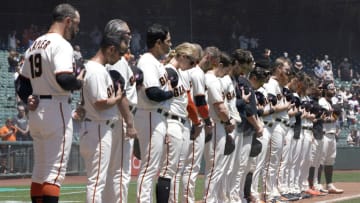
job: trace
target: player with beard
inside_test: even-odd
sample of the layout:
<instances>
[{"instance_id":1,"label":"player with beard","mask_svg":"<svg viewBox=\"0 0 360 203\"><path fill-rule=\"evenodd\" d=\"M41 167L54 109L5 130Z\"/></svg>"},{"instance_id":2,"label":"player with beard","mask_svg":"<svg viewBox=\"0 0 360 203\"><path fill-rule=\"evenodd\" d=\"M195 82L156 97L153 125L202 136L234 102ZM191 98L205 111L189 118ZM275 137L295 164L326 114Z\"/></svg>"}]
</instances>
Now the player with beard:
<instances>
[{"instance_id":1,"label":"player with beard","mask_svg":"<svg viewBox=\"0 0 360 203\"><path fill-rule=\"evenodd\" d=\"M338 116L335 111L331 103L331 99L335 94L335 85L331 82L324 82L323 87L323 97L319 99L319 104L322 108L326 109L326 115L323 119L323 127L324 135L322 155L321 164L325 165L324 166L324 170L326 182L326 188L330 194L339 194L344 192L344 190L336 188L332 182L333 170L333 166L335 162L337 146L336 148L336 138L335 140L336 132L336 127L335 123Z\"/></svg>"},{"instance_id":2,"label":"player with beard","mask_svg":"<svg viewBox=\"0 0 360 203\"><path fill-rule=\"evenodd\" d=\"M73 39L79 30L80 17L79 13L74 7L69 4L59 4L55 8L52 14L53 20L48 32L37 38L29 49L25 52L25 61L17 81L17 93L23 101L29 105L29 127L34 144L34 152L35 162L32 176L31 193L32 202L54 203L58 201L60 193L60 187L65 177L67 162L69 158L72 140L73 129L70 99L71 91L81 89L84 70L77 77L74 73L73 64L74 60L73 55L73 49L69 41Z\"/></svg>"},{"instance_id":3,"label":"player with beard","mask_svg":"<svg viewBox=\"0 0 360 203\"><path fill-rule=\"evenodd\" d=\"M274 112L273 116L274 120L273 133L271 134L269 146L266 160L267 160L266 166L264 168L265 180L263 184L265 184L265 195L266 199L275 200L279 200L280 194L278 190L277 179L280 166L281 157L283 148L284 138L286 136L288 128L287 126L289 120L288 111L293 105L291 101L287 101L283 93L283 87L288 83L290 71L290 65L288 61L284 58L281 57L276 59L273 65L272 69L272 75L269 80L268 83L264 84L264 87L268 93L275 95L278 99L277 104L273 106Z\"/></svg>"}]
</instances>

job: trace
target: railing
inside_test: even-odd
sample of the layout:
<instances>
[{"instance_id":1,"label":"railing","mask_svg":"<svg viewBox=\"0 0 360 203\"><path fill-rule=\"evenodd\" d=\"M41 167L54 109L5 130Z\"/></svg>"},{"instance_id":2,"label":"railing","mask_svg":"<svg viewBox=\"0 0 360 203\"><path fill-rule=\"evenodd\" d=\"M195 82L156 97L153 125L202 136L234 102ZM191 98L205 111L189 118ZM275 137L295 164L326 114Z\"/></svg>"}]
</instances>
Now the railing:
<instances>
[{"instance_id":1,"label":"railing","mask_svg":"<svg viewBox=\"0 0 360 203\"><path fill-rule=\"evenodd\" d=\"M0 142L0 178L13 177L30 177L32 173L34 160L33 153L33 141L17 141L15 142ZM79 144L78 142L73 142L68 163L67 170L67 174L79 175L85 173L85 166L82 159L80 155Z\"/></svg>"}]
</instances>

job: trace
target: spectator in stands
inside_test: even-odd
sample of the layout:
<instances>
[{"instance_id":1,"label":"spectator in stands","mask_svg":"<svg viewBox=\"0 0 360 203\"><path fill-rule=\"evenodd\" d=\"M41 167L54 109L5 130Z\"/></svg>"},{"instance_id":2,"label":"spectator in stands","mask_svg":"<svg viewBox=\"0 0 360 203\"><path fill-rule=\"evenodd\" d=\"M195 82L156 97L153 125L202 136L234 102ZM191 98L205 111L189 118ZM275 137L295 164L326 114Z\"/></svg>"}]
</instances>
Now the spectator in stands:
<instances>
[{"instance_id":1,"label":"spectator in stands","mask_svg":"<svg viewBox=\"0 0 360 203\"><path fill-rule=\"evenodd\" d=\"M324 55L324 59L320 62L323 64L327 64L331 70L333 70L333 66L331 61L329 60L329 56L328 55Z\"/></svg>"},{"instance_id":2,"label":"spectator in stands","mask_svg":"<svg viewBox=\"0 0 360 203\"><path fill-rule=\"evenodd\" d=\"M10 141L8 142L16 141L16 128L13 123L11 118L8 118L4 126L0 128L0 136L3 142L4 141ZM12 172L14 171L13 152L12 154L11 151L11 145L2 145L0 146L1 150L1 154L5 155L2 158L1 156L1 161L2 165L7 166L8 164L9 163L10 170L7 172ZM7 160L8 157L11 157L8 163ZM8 156L8 153L11 153L10 155L11 156ZM7 169L8 168L4 169L7 170Z\"/></svg>"},{"instance_id":3,"label":"spectator in stands","mask_svg":"<svg viewBox=\"0 0 360 203\"><path fill-rule=\"evenodd\" d=\"M90 36L92 44L92 49L97 50L97 46L98 48L102 39L102 34L97 25L96 25L92 28L94 29L90 32Z\"/></svg>"},{"instance_id":4,"label":"spectator in stands","mask_svg":"<svg viewBox=\"0 0 360 203\"><path fill-rule=\"evenodd\" d=\"M271 56L271 50L267 48L265 48L264 51L257 61L257 63L262 64L262 66L271 66L272 61Z\"/></svg>"},{"instance_id":5,"label":"spectator in stands","mask_svg":"<svg viewBox=\"0 0 360 203\"><path fill-rule=\"evenodd\" d=\"M17 114L13 119L13 121L14 125L17 130L16 135L16 140L19 141L28 141L32 140L32 139L29 132L29 126L28 119L26 111L25 106L21 104L19 104L17 108L18 113Z\"/></svg>"},{"instance_id":6,"label":"spectator in stands","mask_svg":"<svg viewBox=\"0 0 360 203\"><path fill-rule=\"evenodd\" d=\"M323 79L325 81L334 81L334 77L333 72L328 65L326 67L325 65Z\"/></svg>"},{"instance_id":7,"label":"spectator in stands","mask_svg":"<svg viewBox=\"0 0 360 203\"><path fill-rule=\"evenodd\" d=\"M283 55L284 58L289 61L290 65L292 62L289 56L288 57L288 52L284 52Z\"/></svg>"},{"instance_id":8,"label":"spectator in stands","mask_svg":"<svg viewBox=\"0 0 360 203\"><path fill-rule=\"evenodd\" d=\"M8 50L16 50L18 45L20 42L16 37L16 32L14 29L8 36Z\"/></svg>"},{"instance_id":9,"label":"spectator in stands","mask_svg":"<svg viewBox=\"0 0 360 203\"><path fill-rule=\"evenodd\" d=\"M348 104L349 104L351 109L355 109L355 107L359 106L358 95L355 93L353 93L351 99L348 100Z\"/></svg>"},{"instance_id":10,"label":"spectator in stands","mask_svg":"<svg viewBox=\"0 0 360 203\"><path fill-rule=\"evenodd\" d=\"M17 67L18 67L19 61L20 63L19 53L14 50L10 50L9 52L8 61L9 66L8 68L8 72L15 72Z\"/></svg>"},{"instance_id":11,"label":"spectator in stands","mask_svg":"<svg viewBox=\"0 0 360 203\"><path fill-rule=\"evenodd\" d=\"M344 58L343 62L341 62L338 68L338 77L339 77L341 81L351 81L353 77L353 70L351 65L348 60L348 58Z\"/></svg>"},{"instance_id":12,"label":"spectator in stands","mask_svg":"<svg viewBox=\"0 0 360 203\"><path fill-rule=\"evenodd\" d=\"M352 82L352 86L358 88L360 87L360 74L357 72L355 72L355 77L353 77Z\"/></svg>"},{"instance_id":13,"label":"spectator in stands","mask_svg":"<svg viewBox=\"0 0 360 203\"><path fill-rule=\"evenodd\" d=\"M303 68L303 64L301 60L301 56L298 54L297 53L296 58L294 62L294 65L295 71L301 71Z\"/></svg>"},{"instance_id":14,"label":"spectator in stands","mask_svg":"<svg viewBox=\"0 0 360 203\"><path fill-rule=\"evenodd\" d=\"M319 59L316 58L315 60L314 69L314 73L317 78L321 80L323 79L324 75L324 70L323 66L321 66Z\"/></svg>"},{"instance_id":15,"label":"spectator in stands","mask_svg":"<svg viewBox=\"0 0 360 203\"><path fill-rule=\"evenodd\" d=\"M82 61L83 59L80 47L79 45L75 45L74 48L74 57L75 61Z\"/></svg>"},{"instance_id":16,"label":"spectator in stands","mask_svg":"<svg viewBox=\"0 0 360 203\"><path fill-rule=\"evenodd\" d=\"M360 146L360 131L356 130L353 129L350 133L347 138L347 144L350 146Z\"/></svg>"},{"instance_id":17,"label":"spectator in stands","mask_svg":"<svg viewBox=\"0 0 360 203\"><path fill-rule=\"evenodd\" d=\"M130 43L131 53L133 53L135 56L139 56L140 53L142 48L141 47L141 35L138 31L137 29L134 29L133 33L131 35L132 37L130 42L131 44Z\"/></svg>"}]
</instances>

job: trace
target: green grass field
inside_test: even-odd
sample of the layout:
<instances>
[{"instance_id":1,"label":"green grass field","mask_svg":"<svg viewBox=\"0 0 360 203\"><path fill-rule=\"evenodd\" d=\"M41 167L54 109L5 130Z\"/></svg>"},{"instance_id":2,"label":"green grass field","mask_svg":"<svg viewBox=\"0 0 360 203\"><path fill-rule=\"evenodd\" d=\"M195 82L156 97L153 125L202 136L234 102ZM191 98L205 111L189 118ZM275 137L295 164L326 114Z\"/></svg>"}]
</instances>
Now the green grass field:
<instances>
[{"instance_id":1,"label":"green grass field","mask_svg":"<svg viewBox=\"0 0 360 203\"><path fill-rule=\"evenodd\" d=\"M0 187L0 202L8 201L30 202L29 197L29 186L17 186L15 187ZM61 202L85 202L85 185L63 185L61 192ZM334 182L360 182L360 171L352 172L354 171L350 171L345 173L343 172L335 172L333 178ZM131 203L136 202L136 181L131 181L129 188L129 198L128 202ZM199 178L197 182L196 189L196 199L200 200L202 195L204 182L204 178ZM360 199L350 200L344 201L344 203L356 203L360 202Z\"/></svg>"}]
</instances>

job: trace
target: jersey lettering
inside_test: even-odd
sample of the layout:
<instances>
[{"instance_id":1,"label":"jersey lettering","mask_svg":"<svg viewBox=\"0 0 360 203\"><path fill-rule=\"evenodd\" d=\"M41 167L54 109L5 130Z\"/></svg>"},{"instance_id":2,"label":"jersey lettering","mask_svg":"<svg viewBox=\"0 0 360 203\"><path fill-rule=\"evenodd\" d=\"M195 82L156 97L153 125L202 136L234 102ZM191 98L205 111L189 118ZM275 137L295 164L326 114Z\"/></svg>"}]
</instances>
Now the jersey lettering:
<instances>
[{"instance_id":1,"label":"jersey lettering","mask_svg":"<svg viewBox=\"0 0 360 203\"><path fill-rule=\"evenodd\" d=\"M32 78L40 77L42 74L42 67L41 58L41 54L33 54L35 55L31 55L29 58L30 63L31 73Z\"/></svg>"},{"instance_id":2,"label":"jersey lettering","mask_svg":"<svg viewBox=\"0 0 360 203\"><path fill-rule=\"evenodd\" d=\"M110 85L107 89L108 98L112 98L111 97L114 93L115 90L114 89L113 85Z\"/></svg>"},{"instance_id":3,"label":"jersey lettering","mask_svg":"<svg viewBox=\"0 0 360 203\"><path fill-rule=\"evenodd\" d=\"M166 84L167 80L167 78L165 74L164 76L160 77L159 81L162 87L163 86Z\"/></svg>"},{"instance_id":4,"label":"jersey lettering","mask_svg":"<svg viewBox=\"0 0 360 203\"><path fill-rule=\"evenodd\" d=\"M136 81L134 76L131 76L129 80L131 86L133 86L134 85Z\"/></svg>"},{"instance_id":5,"label":"jersey lettering","mask_svg":"<svg viewBox=\"0 0 360 203\"><path fill-rule=\"evenodd\" d=\"M30 51L32 51L36 49L46 49L47 47L51 42L52 41L44 40L38 40L36 41L35 41L30 49Z\"/></svg>"},{"instance_id":6,"label":"jersey lettering","mask_svg":"<svg viewBox=\"0 0 360 203\"><path fill-rule=\"evenodd\" d=\"M231 100L235 97L235 93L233 90L232 92L228 92L226 95L227 100Z\"/></svg>"},{"instance_id":7,"label":"jersey lettering","mask_svg":"<svg viewBox=\"0 0 360 203\"><path fill-rule=\"evenodd\" d=\"M176 87L173 89L174 95L174 97L177 97L184 94L185 93L185 89L183 85L179 86L181 87Z\"/></svg>"}]
</instances>

